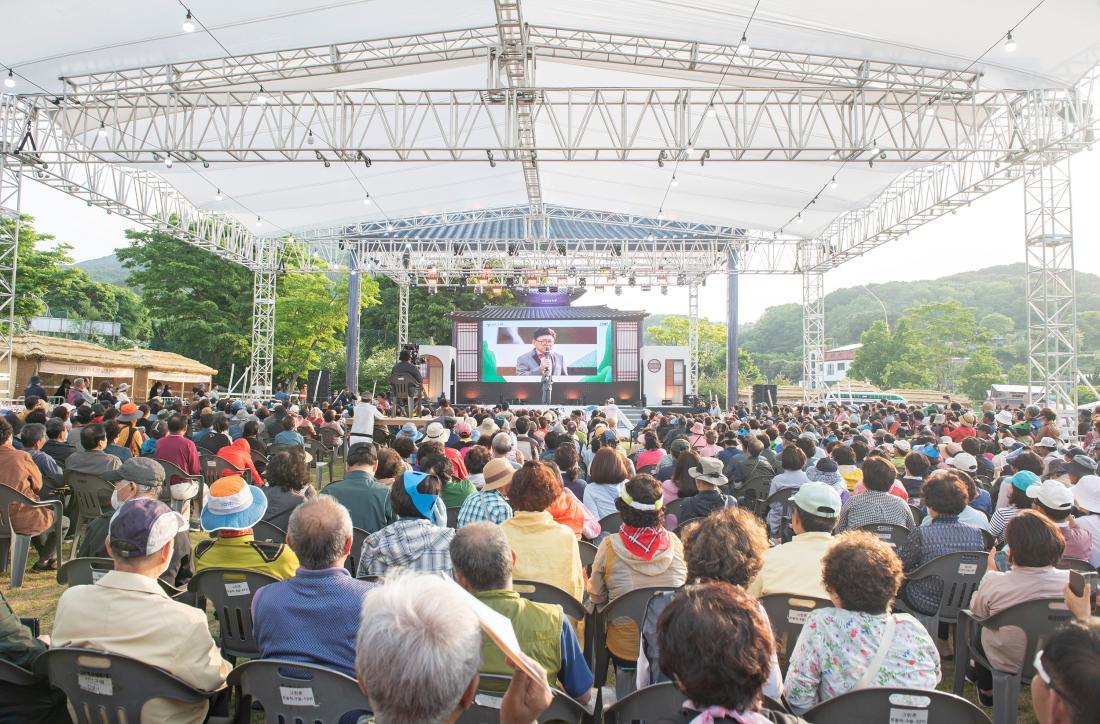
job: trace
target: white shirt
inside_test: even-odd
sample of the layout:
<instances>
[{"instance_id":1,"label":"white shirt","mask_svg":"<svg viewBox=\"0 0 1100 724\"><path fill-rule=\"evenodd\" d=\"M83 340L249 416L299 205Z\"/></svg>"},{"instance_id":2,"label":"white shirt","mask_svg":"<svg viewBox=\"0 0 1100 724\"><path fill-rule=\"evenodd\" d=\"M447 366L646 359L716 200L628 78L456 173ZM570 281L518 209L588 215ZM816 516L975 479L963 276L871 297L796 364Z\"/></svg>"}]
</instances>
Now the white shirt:
<instances>
[{"instance_id":1,"label":"white shirt","mask_svg":"<svg viewBox=\"0 0 1100 724\"><path fill-rule=\"evenodd\" d=\"M1090 563L1095 567L1100 566L1100 515L1096 514L1077 516L1075 520L1077 527L1086 530L1092 534L1092 547L1090 557Z\"/></svg>"},{"instance_id":2,"label":"white shirt","mask_svg":"<svg viewBox=\"0 0 1100 724\"><path fill-rule=\"evenodd\" d=\"M383 417L379 410L372 404L368 402L360 401L355 405L354 410L353 422L350 433L357 436L361 435L373 438L373 435L376 419Z\"/></svg>"}]
</instances>

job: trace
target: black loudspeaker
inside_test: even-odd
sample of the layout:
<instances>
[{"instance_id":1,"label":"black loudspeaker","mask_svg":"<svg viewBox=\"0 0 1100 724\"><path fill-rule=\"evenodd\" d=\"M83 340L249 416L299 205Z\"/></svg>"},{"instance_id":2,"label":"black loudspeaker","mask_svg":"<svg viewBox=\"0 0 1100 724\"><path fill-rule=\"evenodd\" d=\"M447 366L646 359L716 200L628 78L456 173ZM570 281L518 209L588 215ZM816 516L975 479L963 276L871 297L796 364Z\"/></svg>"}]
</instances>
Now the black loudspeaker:
<instances>
[{"instance_id":1,"label":"black loudspeaker","mask_svg":"<svg viewBox=\"0 0 1100 724\"><path fill-rule=\"evenodd\" d=\"M753 405L763 404L770 405L774 405L777 398L777 386L765 384L753 384L752 401Z\"/></svg>"},{"instance_id":2,"label":"black loudspeaker","mask_svg":"<svg viewBox=\"0 0 1100 724\"><path fill-rule=\"evenodd\" d=\"M310 370L307 375L307 398L310 403L314 403L329 399L331 394L330 385L330 374L329 370Z\"/></svg>"}]
</instances>

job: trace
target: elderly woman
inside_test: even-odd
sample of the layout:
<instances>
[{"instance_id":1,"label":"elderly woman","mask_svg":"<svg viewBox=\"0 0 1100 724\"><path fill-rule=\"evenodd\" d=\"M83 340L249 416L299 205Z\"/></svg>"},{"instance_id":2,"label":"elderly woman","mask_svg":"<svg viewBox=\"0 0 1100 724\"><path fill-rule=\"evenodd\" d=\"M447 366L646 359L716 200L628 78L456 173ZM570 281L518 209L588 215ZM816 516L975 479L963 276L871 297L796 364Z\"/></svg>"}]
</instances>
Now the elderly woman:
<instances>
[{"instance_id":1,"label":"elderly woman","mask_svg":"<svg viewBox=\"0 0 1100 724\"><path fill-rule=\"evenodd\" d=\"M263 520L285 531L292 511L307 498L315 496L316 492L310 484L310 476L303 449L296 447L282 448L274 454L267 465L267 485L260 488L267 498L268 504Z\"/></svg>"},{"instance_id":2,"label":"elderly woman","mask_svg":"<svg viewBox=\"0 0 1100 724\"><path fill-rule=\"evenodd\" d=\"M617 511L615 502L618 498L618 486L630 476L627 458L616 447L606 446L600 448L593 457L589 467L589 483L584 488L583 503L598 520Z\"/></svg>"},{"instance_id":3,"label":"elderly woman","mask_svg":"<svg viewBox=\"0 0 1100 724\"><path fill-rule=\"evenodd\" d=\"M451 575L449 547L455 531L435 524L437 503L442 485L438 477L421 472L405 471L398 475L390 487L390 505L399 520L368 536L363 546L357 575L384 575L392 568L400 568L413 571Z\"/></svg>"},{"instance_id":4,"label":"elderly woman","mask_svg":"<svg viewBox=\"0 0 1100 724\"><path fill-rule=\"evenodd\" d=\"M554 521L548 509L561 495L563 488L556 473L542 462L528 461L514 473L508 492L508 498L514 512L513 518L501 522L501 527L508 539L515 555L514 575L515 579L535 580L553 585L573 595L578 601L582 600L585 585L584 572L575 535L571 529Z\"/></svg>"},{"instance_id":5,"label":"elderly woman","mask_svg":"<svg viewBox=\"0 0 1100 724\"><path fill-rule=\"evenodd\" d=\"M596 554L589 583L589 598L587 607L590 611L603 608L610 602L638 588L655 587L679 588L686 579L687 571L682 544L676 535L664 529L663 492L659 482L647 473L635 476L620 487L616 507L623 521L619 531L603 539ZM616 661L617 669L634 668L639 649L639 635L636 625L627 618L608 622L607 647Z\"/></svg>"},{"instance_id":6,"label":"elderly woman","mask_svg":"<svg viewBox=\"0 0 1100 724\"><path fill-rule=\"evenodd\" d=\"M382 485L389 487L397 476L407 468L406 464L399 453L388 447L383 447L378 450L378 465L375 475L377 482Z\"/></svg>"},{"instance_id":7,"label":"elderly woman","mask_svg":"<svg viewBox=\"0 0 1100 724\"><path fill-rule=\"evenodd\" d=\"M823 559L823 580L834 606L815 610L809 614L792 654L785 685L785 697L793 711L801 713L821 702L857 688L872 687L899 687L932 690L939 683L941 675L939 654L932 639L922 624L909 614L892 613L890 608L902 580L902 565L893 549L869 532L851 531L838 536Z\"/></svg>"}]
</instances>

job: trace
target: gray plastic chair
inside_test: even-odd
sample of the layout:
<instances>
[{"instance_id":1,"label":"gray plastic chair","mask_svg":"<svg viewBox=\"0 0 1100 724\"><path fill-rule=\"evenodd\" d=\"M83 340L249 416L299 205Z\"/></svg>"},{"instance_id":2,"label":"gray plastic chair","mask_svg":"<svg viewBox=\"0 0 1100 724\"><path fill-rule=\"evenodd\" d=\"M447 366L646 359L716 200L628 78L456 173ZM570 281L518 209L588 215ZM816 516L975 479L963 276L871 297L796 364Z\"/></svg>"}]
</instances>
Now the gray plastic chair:
<instances>
[{"instance_id":1,"label":"gray plastic chair","mask_svg":"<svg viewBox=\"0 0 1100 724\"><path fill-rule=\"evenodd\" d=\"M790 655L797 641L807 617L810 612L819 608L833 606L831 600L787 594L771 594L761 598L760 603L764 608L772 627L778 657L782 671L786 673Z\"/></svg>"},{"instance_id":2,"label":"gray plastic chair","mask_svg":"<svg viewBox=\"0 0 1100 724\"><path fill-rule=\"evenodd\" d=\"M920 722L960 724L990 724L990 720L981 709L964 698L940 691L915 689L883 687L872 687L846 693L818 704L803 714L803 718L811 724L850 724L854 722Z\"/></svg>"},{"instance_id":3,"label":"gray plastic chair","mask_svg":"<svg viewBox=\"0 0 1100 724\"><path fill-rule=\"evenodd\" d=\"M279 527L267 521L260 520L252 527L254 540L270 541L281 543L285 543L286 539L286 532Z\"/></svg>"},{"instance_id":4,"label":"gray plastic chair","mask_svg":"<svg viewBox=\"0 0 1100 724\"><path fill-rule=\"evenodd\" d=\"M191 500L192 504L191 509L192 519L197 519L202 506L203 484L205 480L202 474L189 474L174 463L154 457L152 459L161 466L165 474L165 483L162 490L161 500L177 512L182 512L184 500L176 500L171 497L170 485L184 481L192 481L199 484L196 494Z\"/></svg>"},{"instance_id":5,"label":"gray plastic chair","mask_svg":"<svg viewBox=\"0 0 1100 724\"><path fill-rule=\"evenodd\" d=\"M88 523L103 514L110 506L110 499L114 489L113 483L94 475L67 470L64 474L64 483L72 490L72 525L73 537L71 557L75 557L82 532Z\"/></svg>"},{"instance_id":6,"label":"gray plastic chair","mask_svg":"<svg viewBox=\"0 0 1100 724\"><path fill-rule=\"evenodd\" d=\"M312 724L335 724L349 711L370 711L370 702L360 690L356 680L340 672L316 665L282 660L268 659L248 661L239 665L228 675L227 684L232 687L239 687L241 695L262 706L266 722L308 722Z\"/></svg>"},{"instance_id":7,"label":"gray plastic chair","mask_svg":"<svg viewBox=\"0 0 1100 724\"><path fill-rule=\"evenodd\" d=\"M337 449L335 446L326 444L320 439L313 439L308 442L308 448L316 463L318 463L317 478L317 487L321 490L322 467L327 467L328 472L329 484L333 483L334 468L337 457ZM323 465L319 464L322 460L325 464Z\"/></svg>"},{"instance_id":8,"label":"gray plastic chair","mask_svg":"<svg viewBox=\"0 0 1100 724\"><path fill-rule=\"evenodd\" d=\"M883 523L864 525L860 529L871 533L890 546L896 551L907 541L910 535L911 531L907 528L903 526Z\"/></svg>"},{"instance_id":9,"label":"gray plastic chair","mask_svg":"<svg viewBox=\"0 0 1100 724\"><path fill-rule=\"evenodd\" d=\"M259 651L253 635L253 624L251 614L252 600L257 589L280 580L266 574L242 569L207 569L197 573L188 583L188 591L198 595L210 602L219 624L219 645L225 657L255 658L259 656Z\"/></svg>"},{"instance_id":10,"label":"gray plastic chair","mask_svg":"<svg viewBox=\"0 0 1100 724\"><path fill-rule=\"evenodd\" d=\"M907 582L923 580L929 578L939 578L942 582L942 593L938 610L930 616L913 611L899 599L895 605L895 609L909 612L921 621L932 636L937 636L940 623L954 624L958 622L959 612L969 606L972 597L986 571L988 555L985 551L951 553L936 558L924 564L905 577Z\"/></svg>"},{"instance_id":11,"label":"gray plastic chair","mask_svg":"<svg viewBox=\"0 0 1100 724\"><path fill-rule=\"evenodd\" d=\"M779 533L779 537L782 543L790 542L794 534L790 524L791 519L793 502L792 497L797 492L798 488L787 488L779 490L775 493L768 496L763 505L766 517L773 505L778 504L782 506L781 515L781 525Z\"/></svg>"},{"instance_id":12,"label":"gray plastic chair","mask_svg":"<svg viewBox=\"0 0 1100 724\"><path fill-rule=\"evenodd\" d=\"M30 549L32 536L17 534L9 516L10 505L16 504L35 509L50 508L53 512L53 523L56 551L55 560L60 561L62 556L63 520L63 503L58 500L35 501L13 488L0 484L0 506L4 506L0 520L7 528L10 536L8 545L11 576L9 585L13 589L22 588Z\"/></svg>"},{"instance_id":13,"label":"gray plastic chair","mask_svg":"<svg viewBox=\"0 0 1100 724\"><path fill-rule=\"evenodd\" d=\"M995 724L1014 724L1017 717L1017 704L1022 683L1030 680L1035 674L1033 664L1039 642L1060 626L1072 619L1072 615L1065 606L1061 597L1029 601L1012 606L984 620L977 619L969 610L960 611L955 642L955 654L956 668L952 690L956 694L961 694L964 687L965 667L959 663L972 659L989 669L993 676L993 720ZM1027 637L1021 673L1017 674L999 671L990 665L988 658L977 651L974 645L983 629L998 630L1005 627L1013 627L1023 631Z\"/></svg>"},{"instance_id":14,"label":"gray plastic chair","mask_svg":"<svg viewBox=\"0 0 1100 724\"><path fill-rule=\"evenodd\" d=\"M243 469L224 459L215 455L204 454L199 457L204 480L209 487L217 480L230 474L240 475L248 484L253 484L251 470Z\"/></svg>"},{"instance_id":15,"label":"gray plastic chair","mask_svg":"<svg viewBox=\"0 0 1100 724\"><path fill-rule=\"evenodd\" d=\"M534 580L516 579L513 582L513 589L523 598L536 602L557 605L561 606L566 615L576 620L585 619L586 611L582 603L574 598L570 593L553 585Z\"/></svg>"},{"instance_id":16,"label":"gray plastic chair","mask_svg":"<svg viewBox=\"0 0 1100 724\"><path fill-rule=\"evenodd\" d=\"M579 553L581 562L587 573L591 573L591 567L593 564L598 551L598 547L589 541L582 540L578 541Z\"/></svg>"},{"instance_id":17,"label":"gray plastic chair","mask_svg":"<svg viewBox=\"0 0 1100 724\"><path fill-rule=\"evenodd\" d=\"M369 533L362 529L353 527L353 539L351 551L345 562L345 567L350 571L353 578L357 571L358 560L361 554L362 548Z\"/></svg>"},{"instance_id":18,"label":"gray plastic chair","mask_svg":"<svg viewBox=\"0 0 1100 724\"><path fill-rule=\"evenodd\" d=\"M671 515L679 517L679 512L684 503L685 499L679 498L672 501L663 507L666 517Z\"/></svg>"},{"instance_id":19,"label":"gray plastic chair","mask_svg":"<svg viewBox=\"0 0 1100 724\"><path fill-rule=\"evenodd\" d=\"M1077 559L1064 557L1056 564L1056 568L1064 570L1070 570L1088 573L1094 573L1098 570L1087 561Z\"/></svg>"},{"instance_id":20,"label":"gray plastic chair","mask_svg":"<svg viewBox=\"0 0 1100 724\"><path fill-rule=\"evenodd\" d=\"M49 677L51 685L63 691L76 715L76 724L131 724L141 721L141 708L151 699L163 698L187 704L196 704L208 700L214 693L199 690L163 670L125 656L86 649L72 648L55 648L42 653L35 661L35 671Z\"/></svg>"},{"instance_id":21,"label":"gray plastic chair","mask_svg":"<svg viewBox=\"0 0 1100 724\"><path fill-rule=\"evenodd\" d=\"M34 672L21 667L4 659L0 659L0 682L20 686L29 686L37 684L42 681L43 677L35 674Z\"/></svg>"},{"instance_id":22,"label":"gray plastic chair","mask_svg":"<svg viewBox=\"0 0 1100 724\"><path fill-rule=\"evenodd\" d=\"M82 557L72 559L61 565L56 574L57 582L69 586L93 584L108 572L114 570L114 562L112 558L96 557Z\"/></svg>"},{"instance_id":23,"label":"gray plastic chair","mask_svg":"<svg viewBox=\"0 0 1100 724\"><path fill-rule=\"evenodd\" d=\"M679 713L686 698L671 682L663 682L636 690L614 704L604 712L603 724L618 724L641 720L649 720L674 717Z\"/></svg>"},{"instance_id":24,"label":"gray plastic chair","mask_svg":"<svg viewBox=\"0 0 1100 724\"><path fill-rule=\"evenodd\" d=\"M504 692L511 681L510 677L490 674L481 674L478 692L473 703L458 719L458 724L493 724L499 721L501 700ZM553 697L551 704L538 718L537 722L580 722L587 712L584 706L558 689L552 689Z\"/></svg>"},{"instance_id":25,"label":"gray plastic chair","mask_svg":"<svg viewBox=\"0 0 1100 724\"><path fill-rule=\"evenodd\" d=\"M618 532L622 524L621 513L615 512L603 517L599 521L600 526L603 534L610 534Z\"/></svg>"},{"instance_id":26,"label":"gray plastic chair","mask_svg":"<svg viewBox=\"0 0 1100 724\"><path fill-rule=\"evenodd\" d=\"M674 590L670 587L647 587L634 590L609 602L603 609L589 619L594 631L593 643L596 663L594 674L596 687L601 687L606 683L610 659L610 653L607 647L607 624L617 618L630 618L641 632L649 600L657 593Z\"/></svg>"}]
</instances>

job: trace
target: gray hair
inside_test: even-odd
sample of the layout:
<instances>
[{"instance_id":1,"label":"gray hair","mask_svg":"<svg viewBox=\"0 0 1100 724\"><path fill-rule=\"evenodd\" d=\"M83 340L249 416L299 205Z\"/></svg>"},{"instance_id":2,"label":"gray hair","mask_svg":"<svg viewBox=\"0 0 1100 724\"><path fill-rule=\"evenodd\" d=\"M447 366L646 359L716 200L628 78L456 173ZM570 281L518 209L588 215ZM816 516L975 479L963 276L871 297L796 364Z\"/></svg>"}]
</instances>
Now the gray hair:
<instances>
[{"instance_id":1,"label":"gray hair","mask_svg":"<svg viewBox=\"0 0 1100 724\"><path fill-rule=\"evenodd\" d=\"M498 432L492 440L491 445L493 452L499 455L503 455L509 453L512 449L511 437L505 432Z\"/></svg>"},{"instance_id":2,"label":"gray hair","mask_svg":"<svg viewBox=\"0 0 1100 724\"><path fill-rule=\"evenodd\" d=\"M367 693L378 724L415 724L444 722L458 705L465 691L477 673L480 662L482 636L478 619L462 591L454 584L434 575L410 573L387 575L386 585L372 591L365 597L356 645L356 672L359 683Z\"/></svg>"},{"instance_id":3,"label":"gray hair","mask_svg":"<svg viewBox=\"0 0 1100 724\"><path fill-rule=\"evenodd\" d=\"M344 554L346 544L354 533L349 511L333 497L326 495L318 495L299 504L290 515L287 532L290 546L297 556L303 568L316 570L334 567L336 563Z\"/></svg>"},{"instance_id":4,"label":"gray hair","mask_svg":"<svg viewBox=\"0 0 1100 724\"><path fill-rule=\"evenodd\" d=\"M498 525L490 522L482 521L465 525L457 531L450 545L450 552L453 569L462 576L469 588L478 591L494 590L507 588L512 574L512 562L511 547L505 534Z\"/></svg>"}]
</instances>

